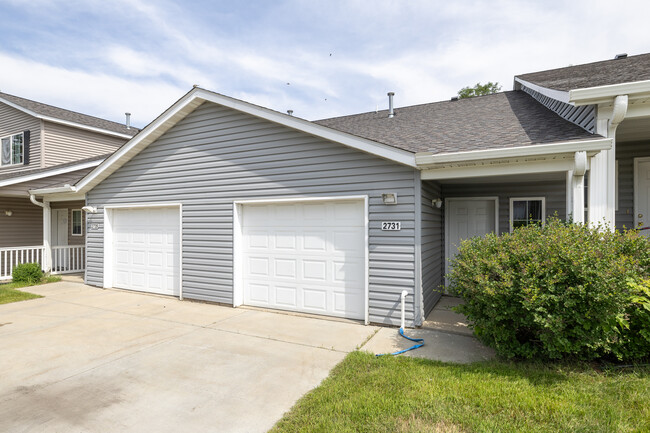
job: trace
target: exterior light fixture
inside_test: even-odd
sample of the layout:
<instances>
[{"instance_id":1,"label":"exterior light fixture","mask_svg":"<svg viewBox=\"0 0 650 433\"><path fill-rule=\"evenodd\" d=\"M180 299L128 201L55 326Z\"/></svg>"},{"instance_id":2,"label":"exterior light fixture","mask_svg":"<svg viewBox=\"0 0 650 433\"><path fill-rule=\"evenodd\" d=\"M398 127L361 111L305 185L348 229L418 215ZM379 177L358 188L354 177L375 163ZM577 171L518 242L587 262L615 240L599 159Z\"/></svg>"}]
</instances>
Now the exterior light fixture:
<instances>
[{"instance_id":1,"label":"exterior light fixture","mask_svg":"<svg viewBox=\"0 0 650 433\"><path fill-rule=\"evenodd\" d=\"M87 213L97 213L97 208L92 206L85 206L81 208L83 209L82 210Z\"/></svg>"},{"instance_id":2,"label":"exterior light fixture","mask_svg":"<svg viewBox=\"0 0 650 433\"><path fill-rule=\"evenodd\" d=\"M395 193L382 193L382 200L384 204L389 205L393 205L397 204L397 194Z\"/></svg>"},{"instance_id":3,"label":"exterior light fixture","mask_svg":"<svg viewBox=\"0 0 650 433\"><path fill-rule=\"evenodd\" d=\"M432 205L439 209L442 207L443 201L441 198L437 198L437 199L432 200Z\"/></svg>"},{"instance_id":4,"label":"exterior light fixture","mask_svg":"<svg viewBox=\"0 0 650 433\"><path fill-rule=\"evenodd\" d=\"M5 210L4 213L7 217L11 217L13 214L14 213L10 210Z\"/></svg>"}]
</instances>

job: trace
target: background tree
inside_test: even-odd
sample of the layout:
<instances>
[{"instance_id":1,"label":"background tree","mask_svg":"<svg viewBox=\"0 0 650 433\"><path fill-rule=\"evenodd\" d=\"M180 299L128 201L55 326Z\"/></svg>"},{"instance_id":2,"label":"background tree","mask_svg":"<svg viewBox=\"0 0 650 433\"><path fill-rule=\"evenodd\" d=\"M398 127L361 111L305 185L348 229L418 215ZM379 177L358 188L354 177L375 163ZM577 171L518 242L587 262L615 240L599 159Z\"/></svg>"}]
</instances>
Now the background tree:
<instances>
[{"instance_id":1,"label":"background tree","mask_svg":"<svg viewBox=\"0 0 650 433\"><path fill-rule=\"evenodd\" d=\"M485 84L478 83L473 87L465 87L458 91L458 96L460 99L491 94L498 92L502 89L498 82L488 82Z\"/></svg>"}]
</instances>

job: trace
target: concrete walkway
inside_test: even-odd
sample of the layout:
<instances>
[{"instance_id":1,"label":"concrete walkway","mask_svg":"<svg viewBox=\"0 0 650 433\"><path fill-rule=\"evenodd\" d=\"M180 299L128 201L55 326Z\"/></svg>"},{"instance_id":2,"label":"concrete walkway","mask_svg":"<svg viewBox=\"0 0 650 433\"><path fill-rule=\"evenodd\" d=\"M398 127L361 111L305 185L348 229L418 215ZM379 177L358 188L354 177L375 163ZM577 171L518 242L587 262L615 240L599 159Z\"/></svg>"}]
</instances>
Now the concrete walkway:
<instances>
[{"instance_id":1,"label":"concrete walkway","mask_svg":"<svg viewBox=\"0 0 650 433\"><path fill-rule=\"evenodd\" d=\"M40 299L0 305L0 372L0 432L177 432L182 431L265 432L307 392L317 386L348 353L359 348L376 353L385 353L408 347L412 344L398 335L398 329L362 325L356 322L315 318L243 308L233 308L110 289L104 290L84 285L76 279L31 288L27 291L46 296ZM408 335L425 338L425 346L406 355L453 362L469 362L487 359L493 354L470 336L429 329L406 330Z\"/></svg>"},{"instance_id":2,"label":"concrete walkway","mask_svg":"<svg viewBox=\"0 0 650 433\"><path fill-rule=\"evenodd\" d=\"M378 328L357 323L326 320L182 301L171 298L95 288L70 281L28 288L46 298L0 305L0 372L0 432L266 432L304 394L318 385L329 373L330 369L374 334Z\"/></svg>"}]
</instances>

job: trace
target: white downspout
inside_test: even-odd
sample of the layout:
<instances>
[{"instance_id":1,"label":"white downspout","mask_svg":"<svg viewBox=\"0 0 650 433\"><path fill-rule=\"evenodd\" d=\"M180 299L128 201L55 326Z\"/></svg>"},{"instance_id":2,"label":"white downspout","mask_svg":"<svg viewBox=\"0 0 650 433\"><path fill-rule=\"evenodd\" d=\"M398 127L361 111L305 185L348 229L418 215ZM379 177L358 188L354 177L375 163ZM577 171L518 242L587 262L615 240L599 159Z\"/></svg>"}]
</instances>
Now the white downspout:
<instances>
[{"instance_id":1,"label":"white downspout","mask_svg":"<svg viewBox=\"0 0 650 433\"><path fill-rule=\"evenodd\" d=\"M33 194L30 194L30 201L34 204L42 208L43 208L43 245L44 247L42 265L43 271L47 273L51 271L52 258L51 239L51 209L48 202L44 199L43 203L38 202Z\"/></svg>"},{"instance_id":2,"label":"white downspout","mask_svg":"<svg viewBox=\"0 0 650 433\"><path fill-rule=\"evenodd\" d=\"M404 289L401 293L401 329L404 330L405 328L405 303L406 297L409 293L405 290Z\"/></svg>"}]
</instances>

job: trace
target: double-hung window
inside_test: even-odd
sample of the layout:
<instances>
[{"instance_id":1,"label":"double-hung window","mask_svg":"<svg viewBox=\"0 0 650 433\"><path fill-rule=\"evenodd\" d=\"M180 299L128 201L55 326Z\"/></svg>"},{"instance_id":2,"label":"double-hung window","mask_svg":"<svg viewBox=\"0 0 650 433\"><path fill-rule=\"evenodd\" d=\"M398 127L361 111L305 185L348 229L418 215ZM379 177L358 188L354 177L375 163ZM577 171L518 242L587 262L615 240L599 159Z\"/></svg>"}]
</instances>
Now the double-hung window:
<instances>
[{"instance_id":1,"label":"double-hung window","mask_svg":"<svg viewBox=\"0 0 650 433\"><path fill-rule=\"evenodd\" d=\"M1 149L0 150L0 163L2 166L24 164L25 162L25 133L19 133L11 136L3 137L0 140Z\"/></svg>"},{"instance_id":2,"label":"double-hung window","mask_svg":"<svg viewBox=\"0 0 650 433\"><path fill-rule=\"evenodd\" d=\"M544 197L534 197L530 198L510 198L510 229L511 233L516 228L533 224L543 224L545 220L545 201Z\"/></svg>"},{"instance_id":3,"label":"double-hung window","mask_svg":"<svg viewBox=\"0 0 650 433\"><path fill-rule=\"evenodd\" d=\"M83 215L82 210L78 209L74 209L76 210L72 210L72 219L71 234L74 236L83 236Z\"/></svg>"}]
</instances>

